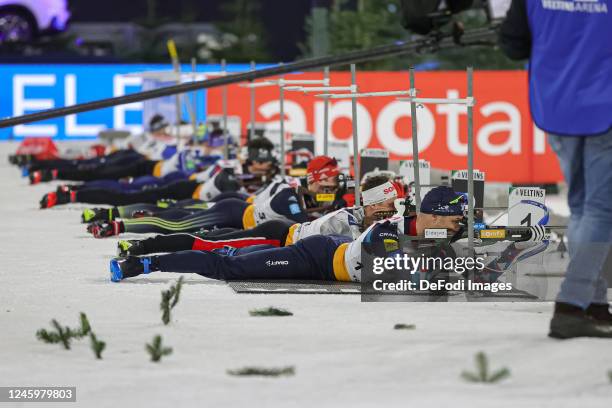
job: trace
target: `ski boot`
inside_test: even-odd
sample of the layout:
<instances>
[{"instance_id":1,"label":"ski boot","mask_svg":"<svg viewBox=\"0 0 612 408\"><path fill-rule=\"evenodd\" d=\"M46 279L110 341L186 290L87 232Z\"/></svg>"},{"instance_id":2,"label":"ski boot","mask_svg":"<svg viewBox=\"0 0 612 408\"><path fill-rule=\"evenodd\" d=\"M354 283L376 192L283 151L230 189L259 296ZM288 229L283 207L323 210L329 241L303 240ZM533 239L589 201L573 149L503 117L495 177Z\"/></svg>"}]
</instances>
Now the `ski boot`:
<instances>
[{"instance_id":1,"label":"ski boot","mask_svg":"<svg viewBox=\"0 0 612 408\"><path fill-rule=\"evenodd\" d=\"M65 191L76 191L78 190L80 186L79 185L69 184L62 184L58 186L57 185L56 192Z\"/></svg>"},{"instance_id":2,"label":"ski boot","mask_svg":"<svg viewBox=\"0 0 612 408\"><path fill-rule=\"evenodd\" d=\"M51 181L57 178L58 171L53 169L46 169L34 171L29 174L30 184L37 184L41 182L46 182Z\"/></svg>"},{"instance_id":3,"label":"ski boot","mask_svg":"<svg viewBox=\"0 0 612 408\"><path fill-rule=\"evenodd\" d=\"M33 155L25 154L17 154L13 155L9 155L9 162L14 165L19 166L25 166L34 161L34 157Z\"/></svg>"},{"instance_id":4,"label":"ski boot","mask_svg":"<svg viewBox=\"0 0 612 408\"><path fill-rule=\"evenodd\" d=\"M147 274L151 272L151 257L143 257L129 256L125 258L115 258L110 261L110 267L111 281L115 282L119 282L124 279L137 276L141 274Z\"/></svg>"},{"instance_id":5,"label":"ski boot","mask_svg":"<svg viewBox=\"0 0 612 408\"><path fill-rule=\"evenodd\" d=\"M40 209L50 208L56 205L71 203L76 201L76 192L68 190L66 191L58 191L50 193L45 194L40 202Z\"/></svg>"},{"instance_id":6,"label":"ski boot","mask_svg":"<svg viewBox=\"0 0 612 408\"><path fill-rule=\"evenodd\" d=\"M118 216L117 208L112 208L108 209L104 208L88 208L84 209L81 215L81 219L82 223L90 223L99 221L108 222L115 220Z\"/></svg>"},{"instance_id":7,"label":"ski boot","mask_svg":"<svg viewBox=\"0 0 612 408\"><path fill-rule=\"evenodd\" d=\"M118 235L124 232L124 224L120 221L111 221L107 223L99 222L91 224L87 229L95 238L103 238Z\"/></svg>"},{"instance_id":8,"label":"ski boot","mask_svg":"<svg viewBox=\"0 0 612 408\"><path fill-rule=\"evenodd\" d=\"M145 254L143 246L141 240L119 240L118 245L117 252L119 257L124 257L136 255L143 255Z\"/></svg>"}]
</instances>

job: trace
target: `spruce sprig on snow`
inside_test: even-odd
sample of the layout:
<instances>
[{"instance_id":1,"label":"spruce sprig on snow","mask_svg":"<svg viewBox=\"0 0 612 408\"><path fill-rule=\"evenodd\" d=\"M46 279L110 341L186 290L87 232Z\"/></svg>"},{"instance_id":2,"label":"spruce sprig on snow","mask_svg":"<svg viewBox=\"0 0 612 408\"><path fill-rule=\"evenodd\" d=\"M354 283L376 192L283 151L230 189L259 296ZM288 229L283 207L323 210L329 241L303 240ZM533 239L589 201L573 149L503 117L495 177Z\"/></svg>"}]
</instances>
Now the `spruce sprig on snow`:
<instances>
[{"instance_id":1,"label":"spruce sprig on snow","mask_svg":"<svg viewBox=\"0 0 612 408\"><path fill-rule=\"evenodd\" d=\"M62 327L56 319L52 319L52 325L56 328L58 337L65 349L70 349L70 342L72 337L76 337L76 333L71 330L68 326Z\"/></svg>"},{"instance_id":2,"label":"spruce sprig on snow","mask_svg":"<svg viewBox=\"0 0 612 408\"><path fill-rule=\"evenodd\" d=\"M174 287L174 294L173 299L171 304L171 308L174 308L176 305L178 303L182 287L184 281L184 277L182 275L178 280L176 285Z\"/></svg>"},{"instance_id":3,"label":"spruce sprig on snow","mask_svg":"<svg viewBox=\"0 0 612 408\"><path fill-rule=\"evenodd\" d=\"M175 307L179 300L181 290L183 283L185 277L181 276L175 285L173 285L167 290L162 291L162 298L160 308L162 311L162 322L166 325L170 324L171 318L171 310Z\"/></svg>"},{"instance_id":4,"label":"spruce sprig on snow","mask_svg":"<svg viewBox=\"0 0 612 408\"><path fill-rule=\"evenodd\" d=\"M169 347L162 346L162 339L160 335L156 335L153 340L151 344L146 344L146 347L145 347L151 358L151 361L155 362L159 362L163 356L169 355L172 353L173 349Z\"/></svg>"},{"instance_id":5,"label":"spruce sprig on snow","mask_svg":"<svg viewBox=\"0 0 612 408\"><path fill-rule=\"evenodd\" d=\"M60 323L55 319L50 322L55 329L55 331L48 331L45 329L39 329L36 334L37 338L42 341L50 344L61 343L65 349L70 349L70 342L73 337L78 337L78 333L74 331L68 327L62 327Z\"/></svg>"},{"instance_id":6,"label":"spruce sprig on snow","mask_svg":"<svg viewBox=\"0 0 612 408\"><path fill-rule=\"evenodd\" d=\"M101 359L101 354L105 347L105 342L98 340L92 330L91 326L85 313L81 312L80 315L80 329L72 329L67 326L63 327L55 318L50 322L55 329L54 331L48 331L45 329L38 330L36 334L37 338L42 341L50 344L61 343L65 349L70 349L72 339L81 339L86 336L90 336L92 350L98 359Z\"/></svg>"},{"instance_id":7,"label":"spruce sprig on snow","mask_svg":"<svg viewBox=\"0 0 612 408\"><path fill-rule=\"evenodd\" d=\"M49 332L45 329L39 329L36 333L36 337L41 341L51 344L60 342L59 336L54 332Z\"/></svg>"},{"instance_id":8,"label":"spruce sprig on snow","mask_svg":"<svg viewBox=\"0 0 612 408\"><path fill-rule=\"evenodd\" d=\"M255 309L248 312L252 316L291 316L294 314L293 313L287 310L273 307L267 307L269 308L259 309Z\"/></svg>"},{"instance_id":9,"label":"spruce sprig on snow","mask_svg":"<svg viewBox=\"0 0 612 408\"><path fill-rule=\"evenodd\" d=\"M106 346L105 342L97 339L96 335L91 331L89 333L90 342L92 350L94 353L97 359L102 359L102 353Z\"/></svg>"},{"instance_id":10,"label":"spruce sprig on snow","mask_svg":"<svg viewBox=\"0 0 612 408\"><path fill-rule=\"evenodd\" d=\"M83 337L88 335L91 331L91 326L85 313L81 311L80 316L80 323L81 325L79 333L80 337Z\"/></svg>"},{"instance_id":11,"label":"spruce sprig on snow","mask_svg":"<svg viewBox=\"0 0 612 408\"><path fill-rule=\"evenodd\" d=\"M399 323L394 325L394 330L412 330L416 329L416 325L414 324L405 324Z\"/></svg>"},{"instance_id":12,"label":"spruce sprig on snow","mask_svg":"<svg viewBox=\"0 0 612 408\"><path fill-rule=\"evenodd\" d=\"M61 339L58 333L54 331L48 331L45 329L39 329L36 333L36 337L40 340L46 343L53 344L61 342Z\"/></svg>"},{"instance_id":13,"label":"spruce sprig on snow","mask_svg":"<svg viewBox=\"0 0 612 408\"><path fill-rule=\"evenodd\" d=\"M608 378L611 384L612 382L612 370L609 370L607 374L608 374Z\"/></svg>"},{"instance_id":14,"label":"spruce sprig on snow","mask_svg":"<svg viewBox=\"0 0 612 408\"><path fill-rule=\"evenodd\" d=\"M295 366L287 366L289 367L275 368L249 367L245 367L240 369L232 370L227 370L227 374L234 376L263 376L270 377L289 376L293 376L295 373Z\"/></svg>"},{"instance_id":15,"label":"spruce sprig on snow","mask_svg":"<svg viewBox=\"0 0 612 408\"><path fill-rule=\"evenodd\" d=\"M510 376L510 370L504 367L491 374L489 372L489 364L487 356L484 352L479 352L475 355L476 367L476 373L465 371L461 373L462 378L469 382L496 383Z\"/></svg>"},{"instance_id":16,"label":"spruce sprig on snow","mask_svg":"<svg viewBox=\"0 0 612 408\"><path fill-rule=\"evenodd\" d=\"M81 312L80 315L80 322L81 326L78 335L80 337L89 336L90 341L90 345L93 352L97 359L102 359L102 353L106 346L106 342L99 340L93 331L87 317L85 313Z\"/></svg>"}]
</instances>

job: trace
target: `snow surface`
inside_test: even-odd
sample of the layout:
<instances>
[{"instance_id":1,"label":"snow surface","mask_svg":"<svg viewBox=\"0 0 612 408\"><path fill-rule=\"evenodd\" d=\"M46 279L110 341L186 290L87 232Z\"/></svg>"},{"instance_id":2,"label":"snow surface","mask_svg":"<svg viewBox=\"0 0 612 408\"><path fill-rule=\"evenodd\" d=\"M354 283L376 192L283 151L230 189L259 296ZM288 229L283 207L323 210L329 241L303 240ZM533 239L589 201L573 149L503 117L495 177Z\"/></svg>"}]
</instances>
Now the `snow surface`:
<instances>
[{"instance_id":1,"label":"snow surface","mask_svg":"<svg viewBox=\"0 0 612 408\"><path fill-rule=\"evenodd\" d=\"M50 184L30 186L6 160L6 155L15 151L15 143L0 144L1 227L0 232L0 386L77 386L77 404L57 404L53 406L130 407L223 407L227 406L304 407L447 407L578 407L611 407L612 385L605 374L612 369L612 341L597 339L554 340L546 337L552 303L361 303L358 295L237 295L224 283L189 275L169 327L162 324L159 311L160 291L169 287L179 275L160 274L115 284L108 282L108 262L115 252L116 239L96 240L87 235L73 206L41 211L37 207L40 196L56 187ZM79 311L86 312L98 337L108 343L102 360L95 360L87 340L74 344L71 351L38 342L34 333L55 318L65 325L77 326ZM474 370L474 354L481 350L488 354L493 368L508 366L513 376L495 385L468 384L459 377L462 370ZM226 370L253 365L269 367L296 366L296 376L279 378L243 378L226 375ZM143 345L160 333L164 343L174 348L174 353L156 364L149 361ZM249 317L249 309L269 306L286 308L295 314L291 317ZM392 330L395 323L416 324L416 330ZM21 406L49 406L37 402Z\"/></svg>"}]
</instances>

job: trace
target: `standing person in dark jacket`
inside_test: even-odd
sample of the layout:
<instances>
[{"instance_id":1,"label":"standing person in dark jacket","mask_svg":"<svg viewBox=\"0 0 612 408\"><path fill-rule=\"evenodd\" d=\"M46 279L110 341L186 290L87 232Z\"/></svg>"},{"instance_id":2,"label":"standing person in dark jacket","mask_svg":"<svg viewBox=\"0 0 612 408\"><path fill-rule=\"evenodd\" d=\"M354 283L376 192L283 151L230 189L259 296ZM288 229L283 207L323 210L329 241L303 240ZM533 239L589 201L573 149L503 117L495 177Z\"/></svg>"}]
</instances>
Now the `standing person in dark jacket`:
<instances>
[{"instance_id":1,"label":"standing person in dark jacket","mask_svg":"<svg viewBox=\"0 0 612 408\"><path fill-rule=\"evenodd\" d=\"M556 338L589 337L612 337L612 319L607 298L608 283L604 277L606 260L611 251L612 231L612 40L612 0L577 1L513 0L500 32L500 46L509 57L515 59L529 58L529 73L530 105L535 124L549 134L549 143L556 153L569 188L568 198L571 214L568 236L571 261L556 302L549 335Z\"/></svg>"}]
</instances>

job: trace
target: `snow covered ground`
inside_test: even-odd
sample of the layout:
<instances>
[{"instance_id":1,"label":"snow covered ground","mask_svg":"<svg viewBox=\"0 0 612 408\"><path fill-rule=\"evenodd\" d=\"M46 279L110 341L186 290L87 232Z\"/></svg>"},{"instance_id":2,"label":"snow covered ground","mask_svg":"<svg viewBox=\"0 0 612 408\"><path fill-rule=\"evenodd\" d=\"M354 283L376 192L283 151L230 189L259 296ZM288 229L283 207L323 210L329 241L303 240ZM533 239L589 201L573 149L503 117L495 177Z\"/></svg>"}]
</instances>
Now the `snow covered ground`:
<instances>
[{"instance_id":1,"label":"snow covered ground","mask_svg":"<svg viewBox=\"0 0 612 408\"><path fill-rule=\"evenodd\" d=\"M591 339L556 341L546 337L552 303L361 303L358 295L238 295L223 283L189 275L171 325L163 326L159 309L160 291L169 287L179 275L166 274L114 284L108 280L108 262L115 251L116 239L96 240L87 235L79 221L79 211L67 207L42 211L37 208L41 196L55 187L49 183L31 187L7 161L5 156L15 150L15 144L0 144L0 263L0 386L77 386L77 404L60 404L56 406L115 407L223 407L227 406L304 407L375 406L398 407L575 407L609 407L612 400L612 385L605 374L612 369L612 341ZM86 312L98 337L108 343L103 360L95 360L87 340L75 343L70 351L38 341L34 333L55 318L65 325L77 326L79 311ZM509 379L494 385L468 384L459 377L462 370L473 370L475 352L486 351L494 369L506 365L513 373ZM228 376L226 370L256 365L269 367L296 366L296 376L276 378L249 378ZM150 362L143 346L159 333L166 344L175 350L159 364ZM295 314L291 317L249 317L249 309L269 306L286 308ZM416 330L392 330L395 323L416 324Z\"/></svg>"}]
</instances>

